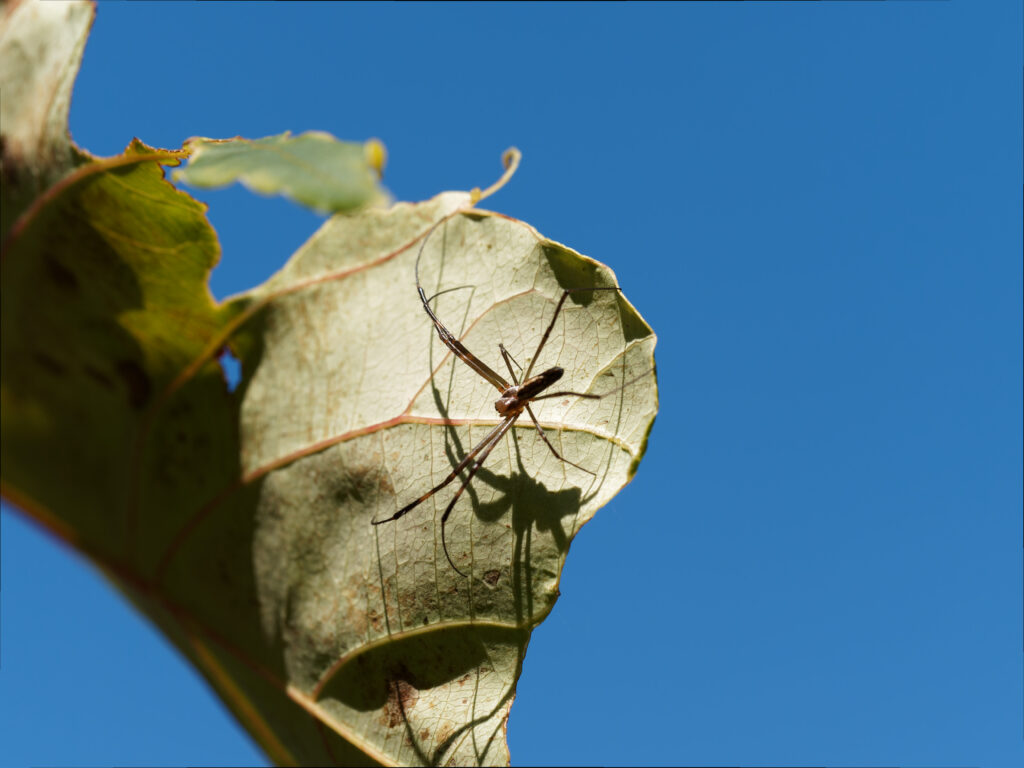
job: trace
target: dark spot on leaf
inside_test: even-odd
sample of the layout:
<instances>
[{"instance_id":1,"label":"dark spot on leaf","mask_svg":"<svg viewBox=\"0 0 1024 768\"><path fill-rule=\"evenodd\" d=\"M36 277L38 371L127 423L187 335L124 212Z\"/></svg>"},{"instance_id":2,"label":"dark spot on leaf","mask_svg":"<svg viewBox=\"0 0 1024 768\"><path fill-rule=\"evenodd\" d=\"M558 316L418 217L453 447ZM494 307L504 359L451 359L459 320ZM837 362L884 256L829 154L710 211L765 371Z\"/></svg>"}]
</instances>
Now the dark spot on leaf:
<instances>
[{"instance_id":1,"label":"dark spot on leaf","mask_svg":"<svg viewBox=\"0 0 1024 768\"><path fill-rule=\"evenodd\" d=\"M47 273L53 283L62 289L72 292L77 292L78 288L78 280L73 273L53 257L46 257L46 263Z\"/></svg>"},{"instance_id":2,"label":"dark spot on leaf","mask_svg":"<svg viewBox=\"0 0 1024 768\"><path fill-rule=\"evenodd\" d=\"M59 361L42 352L37 351L33 355L33 359L43 368L48 372L56 376L63 376L66 372L66 368Z\"/></svg>"},{"instance_id":3,"label":"dark spot on leaf","mask_svg":"<svg viewBox=\"0 0 1024 768\"><path fill-rule=\"evenodd\" d=\"M116 389L115 382L103 371L90 365L87 365L83 368L86 374L104 388L112 391Z\"/></svg>"},{"instance_id":4,"label":"dark spot on leaf","mask_svg":"<svg viewBox=\"0 0 1024 768\"><path fill-rule=\"evenodd\" d=\"M430 731L427 729L422 729L419 734L420 741L427 741L430 737Z\"/></svg>"},{"instance_id":5,"label":"dark spot on leaf","mask_svg":"<svg viewBox=\"0 0 1024 768\"><path fill-rule=\"evenodd\" d=\"M116 365L116 371L126 386L130 405L136 409L141 408L150 397L151 385L148 375L136 362L129 360L121 360Z\"/></svg>"},{"instance_id":6,"label":"dark spot on leaf","mask_svg":"<svg viewBox=\"0 0 1024 768\"><path fill-rule=\"evenodd\" d=\"M500 578L500 570L496 569L492 569L483 574L483 581L492 587L495 586Z\"/></svg>"},{"instance_id":7,"label":"dark spot on leaf","mask_svg":"<svg viewBox=\"0 0 1024 768\"><path fill-rule=\"evenodd\" d=\"M397 726L406 719L406 713L414 707L418 700L418 690L407 681L399 677L390 681L388 696L384 706L385 711L383 721L389 728Z\"/></svg>"},{"instance_id":8,"label":"dark spot on leaf","mask_svg":"<svg viewBox=\"0 0 1024 768\"><path fill-rule=\"evenodd\" d=\"M19 168L20 164L17 158L7 151L7 145L6 138L0 134L0 158L2 158L0 165L2 169L2 180L6 185L17 186L20 180Z\"/></svg>"}]
</instances>

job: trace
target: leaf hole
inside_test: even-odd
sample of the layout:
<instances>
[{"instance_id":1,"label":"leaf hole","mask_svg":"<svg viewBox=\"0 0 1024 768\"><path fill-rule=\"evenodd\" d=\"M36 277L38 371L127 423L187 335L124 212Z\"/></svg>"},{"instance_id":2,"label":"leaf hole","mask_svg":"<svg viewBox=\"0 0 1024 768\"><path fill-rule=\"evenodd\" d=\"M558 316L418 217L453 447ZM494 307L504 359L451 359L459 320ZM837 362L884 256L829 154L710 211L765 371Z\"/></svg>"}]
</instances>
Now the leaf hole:
<instances>
[{"instance_id":1,"label":"leaf hole","mask_svg":"<svg viewBox=\"0 0 1024 768\"><path fill-rule=\"evenodd\" d=\"M229 392L234 392L241 380L241 364L238 358L232 353L228 347L224 347L221 351L218 357L218 361L221 367L227 387Z\"/></svg>"}]
</instances>

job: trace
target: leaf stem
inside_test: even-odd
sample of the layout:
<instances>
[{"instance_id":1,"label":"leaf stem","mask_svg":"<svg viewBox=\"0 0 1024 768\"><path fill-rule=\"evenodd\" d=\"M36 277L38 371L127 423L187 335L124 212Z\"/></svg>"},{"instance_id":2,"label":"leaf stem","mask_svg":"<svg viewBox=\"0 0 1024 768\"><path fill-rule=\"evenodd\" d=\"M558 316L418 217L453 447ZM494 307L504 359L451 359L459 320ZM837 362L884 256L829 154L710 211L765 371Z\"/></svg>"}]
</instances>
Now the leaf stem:
<instances>
[{"instance_id":1,"label":"leaf stem","mask_svg":"<svg viewBox=\"0 0 1024 768\"><path fill-rule=\"evenodd\" d=\"M474 188L471 192L471 199L473 205L499 191L511 178L518 168L521 158L521 152L515 147L510 147L502 154L502 161L505 167L505 171L499 179L489 187L482 191L478 188Z\"/></svg>"}]
</instances>

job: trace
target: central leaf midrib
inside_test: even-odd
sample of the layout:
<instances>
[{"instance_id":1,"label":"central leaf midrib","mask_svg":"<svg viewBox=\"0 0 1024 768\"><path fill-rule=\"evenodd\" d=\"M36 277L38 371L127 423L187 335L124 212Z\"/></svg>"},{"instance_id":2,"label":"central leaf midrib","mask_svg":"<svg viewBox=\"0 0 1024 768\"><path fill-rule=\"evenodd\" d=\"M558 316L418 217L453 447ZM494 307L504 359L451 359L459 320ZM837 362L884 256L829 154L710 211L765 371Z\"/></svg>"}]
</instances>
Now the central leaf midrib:
<instances>
[{"instance_id":1,"label":"central leaf midrib","mask_svg":"<svg viewBox=\"0 0 1024 768\"><path fill-rule=\"evenodd\" d=\"M295 462L341 444L385 430L412 424L420 424L432 426L494 426L501 422L501 418L485 419L457 419L437 417L417 416L405 413L398 417L362 427L313 443L272 460L244 474L241 480L242 485L250 483L273 471L290 465ZM571 432L591 435L598 439L614 445L632 456L634 451L621 438L595 431L593 427L570 425L563 422L547 422L538 420L543 428L556 432ZM513 428L534 430L532 422L520 419Z\"/></svg>"}]
</instances>

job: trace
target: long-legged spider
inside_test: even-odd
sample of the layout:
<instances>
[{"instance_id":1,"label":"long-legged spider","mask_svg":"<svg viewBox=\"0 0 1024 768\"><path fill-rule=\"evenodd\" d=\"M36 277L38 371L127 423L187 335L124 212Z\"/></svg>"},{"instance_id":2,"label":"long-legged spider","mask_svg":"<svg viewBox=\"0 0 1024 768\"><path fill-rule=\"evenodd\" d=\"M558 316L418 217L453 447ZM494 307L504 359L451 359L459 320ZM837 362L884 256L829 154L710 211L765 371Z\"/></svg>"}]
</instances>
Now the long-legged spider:
<instances>
[{"instance_id":1,"label":"long-legged spider","mask_svg":"<svg viewBox=\"0 0 1024 768\"><path fill-rule=\"evenodd\" d=\"M468 576L456 566L447 548L445 533L446 523L455 505L493 449L525 411L535 426L541 439L558 460L571 465L591 475L595 473L561 456L549 440L531 408L531 403L540 400L568 396L572 396L596 400L613 394L646 375L646 373L607 392L600 394L565 391L545 392L564 375L563 367L554 366L532 377L531 372L550 335L565 301L571 293L590 291L621 291L618 287L593 287L565 289L557 303L554 313L520 382L512 365L515 361L503 345L499 343L499 350L511 376L511 384L472 353L443 325L430 306L430 302L440 294L436 294L428 299L420 283L418 266L426 243L438 225L440 220L429 231L421 244L416 261L415 270L417 290L424 309L435 327L440 340L460 359L501 393L494 406L501 420L452 470L441 482L384 520L371 521L374 526L397 520L455 480L468 465L473 466L448 504L441 518L442 545L447 559L453 569L464 577Z\"/></svg>"}]
</instances>

